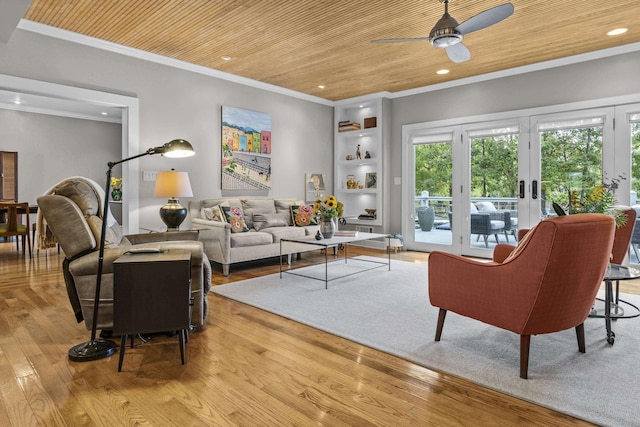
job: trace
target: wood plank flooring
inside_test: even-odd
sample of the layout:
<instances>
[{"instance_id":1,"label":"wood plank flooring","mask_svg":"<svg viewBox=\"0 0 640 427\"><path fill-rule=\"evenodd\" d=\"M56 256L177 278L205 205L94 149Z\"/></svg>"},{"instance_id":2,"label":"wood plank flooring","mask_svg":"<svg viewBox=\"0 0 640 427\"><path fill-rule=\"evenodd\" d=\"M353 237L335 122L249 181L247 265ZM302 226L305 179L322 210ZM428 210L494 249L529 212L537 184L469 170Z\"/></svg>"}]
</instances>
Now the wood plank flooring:
<instances>
[{"instance_id":1,"label":"wood plank flooring","mask_svg":"<svg viewBox=\"0 0 640 427\"><path fill-rule=\"evenodd\" d=\"M311 426L384 426L535 425L580 426L588 423L475 385L461 378L436 372L375 350L239 303L209 293L210 310L205 329L190 334L185 365L181 365L177 337L155 336L148 342L127 350L122 373L117 372L117 356L90 362L70 362L67 358L68 348L90 339L83 324L76 323L68 301L61 271L62 256L54 249L37 253L32 260L17 253L14 243L0 243L0 426L119 426L140 425L163 426ZM214 266L214 285L278 272L277 259L231 267L231 277L223 277L218 266ZM425 264L429 254L405 251L393 256L398 259ZM356 249L363 254L384 257L382 250ZM626 282L624 292L637 292L638 284ZM310 253L296 264L313 261Z\"/></svg>"}]
</instances>

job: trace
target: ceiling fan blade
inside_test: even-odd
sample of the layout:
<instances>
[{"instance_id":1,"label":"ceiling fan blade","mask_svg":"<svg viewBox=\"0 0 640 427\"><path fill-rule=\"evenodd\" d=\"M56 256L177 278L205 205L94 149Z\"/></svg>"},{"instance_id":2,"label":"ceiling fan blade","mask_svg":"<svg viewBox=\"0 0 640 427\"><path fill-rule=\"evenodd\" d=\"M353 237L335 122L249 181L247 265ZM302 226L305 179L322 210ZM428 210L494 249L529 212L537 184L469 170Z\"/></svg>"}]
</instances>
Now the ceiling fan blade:
<instances>
[{"instance_id":1,"label":"ceiling fan blade","mask_svg":"<svg viewBox=\"0 0 640 427\"><path fill-rule=\"evenodd\" d=\"M514 8L511 3L506 3L501 5L500 5L484 11L470 18L457 26L456 30L462 34L468 34L472 32L480 30L495 24L505 19L513 14Z\"/></svg>"},{"instance_id":2,"label":"ceiling fan blade","mask_svg":"<svg viewBox=\"0 0 640 427\"><path fill-rule=\"evenodd\" d=\"M459 63L467 61L471 58L470 52L466 46L460 42L456 44L452 45L445 48L447 54L451 61L456 62L454 63Z\"/></svg>"},{"instance_id":3,"label":"ceiling fan blade","mask_svg":"<svg viewBox=\"0 0 640 427\"><path fill-rule=\"evenodd\" d=\"M383 43L390 42L401 42L422 41L430 41L430 37L421 37L419 38L405 38L387 39L383 39L371 40L371 42L385 42Z\"/></svg>"}]
</instances>

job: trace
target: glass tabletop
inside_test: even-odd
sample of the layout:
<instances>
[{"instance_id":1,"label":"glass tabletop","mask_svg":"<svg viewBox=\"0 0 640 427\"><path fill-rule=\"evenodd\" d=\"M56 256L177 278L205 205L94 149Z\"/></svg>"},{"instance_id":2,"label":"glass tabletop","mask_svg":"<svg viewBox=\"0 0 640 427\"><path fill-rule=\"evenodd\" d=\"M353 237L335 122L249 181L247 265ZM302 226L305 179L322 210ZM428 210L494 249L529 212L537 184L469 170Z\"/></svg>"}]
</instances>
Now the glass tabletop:
<instances>
[{"instance_id":1,"label":"glass tabletop","mask_svg":"<svg viewBox=\"0 0 640 427\"><path fill-rule=\"evenodd\" d=\"M630 280L640 278L640 270L637 269L616 264L610 264L605 273L604 280Z\"/></svg>"}]
</instances>

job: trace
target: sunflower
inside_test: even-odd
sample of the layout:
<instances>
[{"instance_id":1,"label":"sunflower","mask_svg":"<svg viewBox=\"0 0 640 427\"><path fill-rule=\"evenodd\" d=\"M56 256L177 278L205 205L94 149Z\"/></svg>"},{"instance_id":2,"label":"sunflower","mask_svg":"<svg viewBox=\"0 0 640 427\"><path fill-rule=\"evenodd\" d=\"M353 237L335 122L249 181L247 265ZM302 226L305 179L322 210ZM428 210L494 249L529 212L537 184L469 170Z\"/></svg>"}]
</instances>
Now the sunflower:
<instances>
[{"instance_id":1,"label":"sunflower","mask_svg":"<svg viewBox=\"0 0 640 427\"><path fill-rule=\"evenodd\" d=\"M325 200L319 199L316 200L313 206L313 214L319 217L327 218L338 217L342 217L343 208L343 204L337 200L335 196L331 195L324 199Z\"/></svg>"}]
</instances>

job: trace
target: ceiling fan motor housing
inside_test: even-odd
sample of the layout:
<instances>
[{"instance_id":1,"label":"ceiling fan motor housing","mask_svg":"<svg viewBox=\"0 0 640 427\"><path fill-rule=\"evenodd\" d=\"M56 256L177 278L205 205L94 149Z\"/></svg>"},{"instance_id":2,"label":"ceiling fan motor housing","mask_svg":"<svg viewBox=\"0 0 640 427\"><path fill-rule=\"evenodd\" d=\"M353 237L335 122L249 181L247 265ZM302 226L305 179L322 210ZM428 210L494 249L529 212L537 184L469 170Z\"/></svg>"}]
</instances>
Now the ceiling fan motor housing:
<instances>
[{"instance_id":1,"label":"ceiling fan motor housing","mask_svg":"<svg viewBox=\"0 0 640 427\"><path fill-rule=\"evenodd\" d=\"M430 42L433 46L442 48L454 45L462 41L463 35L455 29L459 23L447 13L445 13L432 29L429 36L430 38Z\"/></svg>"}]
</instances>

